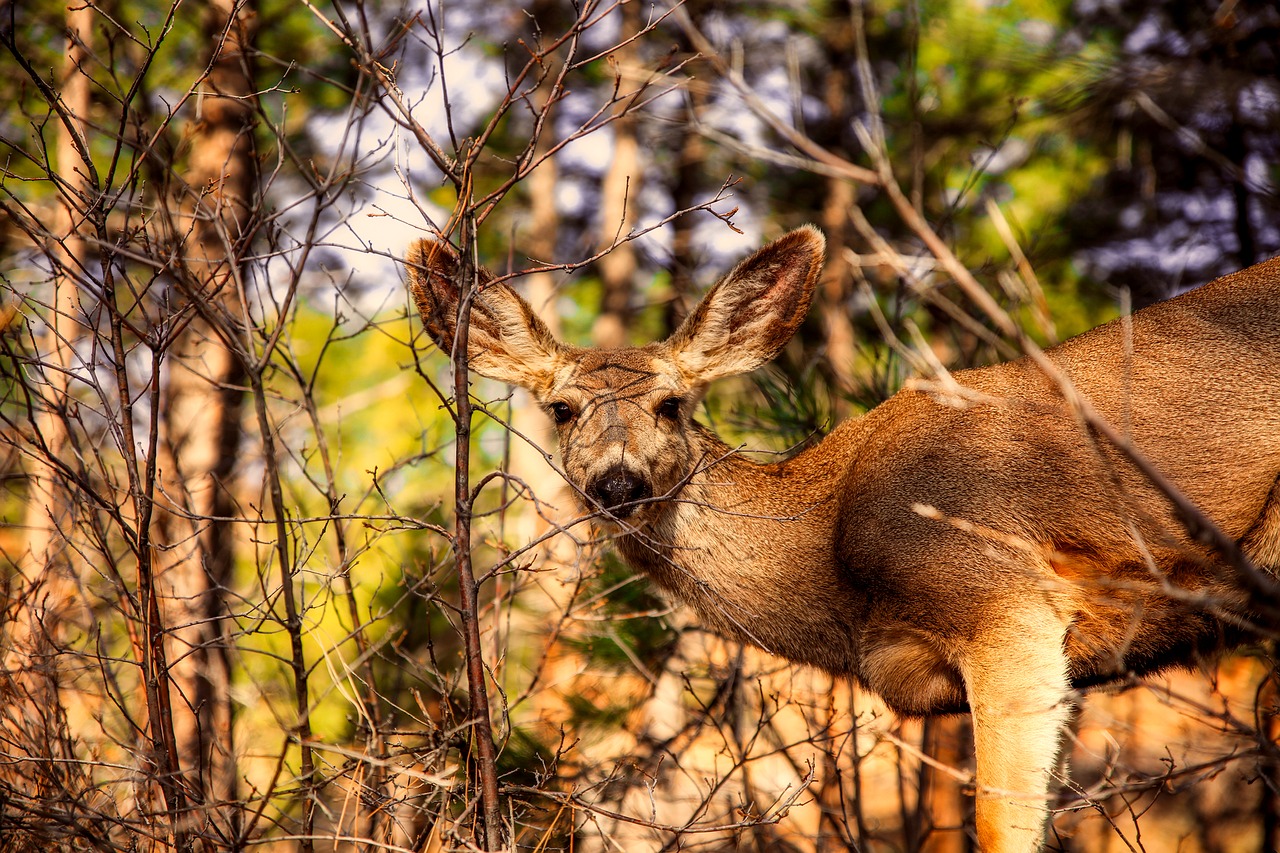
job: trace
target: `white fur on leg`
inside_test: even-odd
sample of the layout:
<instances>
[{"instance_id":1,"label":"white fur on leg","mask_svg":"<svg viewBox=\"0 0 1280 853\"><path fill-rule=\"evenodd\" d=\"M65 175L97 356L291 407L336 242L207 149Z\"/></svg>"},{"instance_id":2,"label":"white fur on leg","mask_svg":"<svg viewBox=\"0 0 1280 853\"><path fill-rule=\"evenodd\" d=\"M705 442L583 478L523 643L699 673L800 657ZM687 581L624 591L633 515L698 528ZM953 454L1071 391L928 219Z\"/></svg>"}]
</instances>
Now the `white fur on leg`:
<instances>
[{"instance_id":1,"label":"white fur on leg","mask_svg":"<svg viewBox=\"0 0 1280 853\"><path fill-rule=\"evenodd\" d=\"M1063 647L1066 625L1049 607L1021 615L1015 624L1000 625L970 648L962 664L974 721L978 789L976 808L979 845L983 853L1031 853L1040 849L1044 839L1052 774L1057 764L1063 727L1070 718L1071 710L1066 658Z\"/></svg>"}]
</instances>

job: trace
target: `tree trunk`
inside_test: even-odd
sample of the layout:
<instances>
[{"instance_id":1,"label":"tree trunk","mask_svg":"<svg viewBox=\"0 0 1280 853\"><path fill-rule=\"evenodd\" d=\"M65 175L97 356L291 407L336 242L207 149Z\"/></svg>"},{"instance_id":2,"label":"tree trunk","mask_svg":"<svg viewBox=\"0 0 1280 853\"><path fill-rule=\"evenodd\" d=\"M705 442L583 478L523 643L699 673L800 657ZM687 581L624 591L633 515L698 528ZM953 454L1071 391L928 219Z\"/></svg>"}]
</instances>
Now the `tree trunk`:
<instances>
[{"instance_id":1,"label":"tree trunk","mask_svg":"<svg viewBox=\"0 0 1280 853\"><path fill-rule=\"evenodd\" d=\"M28 472L25 514L26 546L17 561L20 588L14 589L10 601L21 608L7 614L2 666L5 701L5 727L36 728L8 733L15 744L28 744L35 754L51 760L72 760L71 754L44 754L69 745L69 741L47 727L58 725L59 693L68 687L61 671L69 620L89 625L88 614L82 611L78 568L67 542L77 523L77 504L58 467L67 450L71 387L76 342L85 334L77 287L90 253L80 231L92 196L91 173L82 160L91 104L89 82L81 67L88 57L94 10L88 5L73 5L66 10L67 44L59 94L65 111L57 128L55 167L64 182L53 230L59 241L49 249L53 287L36 355L39 366L32 374L34 436L39 447ZM69 704L73 711L91 720L94 708L87 696Z\"/></svg>"},{"instance_id":2,"label":"tree trunk","mask_svg":"<svg viewBox=\"0 0 1280 853\"><path fill-rule=\"evenodd\" d=\"M856 202L856 188L849 180L830 176L826 181L826 192L821 219L827 239L827 261L817 294L825 345L825 359L832 386L832 415L838 420L850 416L847 398L854 391L855 334L849 310L854 278L844 252L850 245L852 235L849 212ZM851 68L854 58L853 45L855 37L850 9L843 3L838 7L845 13L827 29L824 44L830 59L823 94L828 113L826 132L828 144L839 149L845 147L843 137L854 119L851 94L854 90L855 81ZM855 152L849 151L846 155L852 158Z\"/></svg>"},{"instance_id":3,"label":"tree trunk","mask_svg":"<svg viewBox=\"0 0 1280 853\"><path fill-rule=\"evenodd\" d=\"M238 799L228 655L231 643L225 595L232 581L235 530L226 519L235 514L232 484L241 435L245 378L244 353L236 352L244 327L238 296L241 258L248 245L258 193L258 169L254 143L253 74L251 66L255 21L247 2L213 0L206 9L206 30L212 42L212 61L200 101L181 211L182 289L190 322L169 351L161 452L162 508L157 520L165 546L159 575L168 625L174 626L174 682L187 707L176 710L177 743L182 763L215 804Z\"/></svg>"},{"instance_id":4,"label":"tree trunk","mask_svg":"<svg viewBox=\"0 0 1280 853\"><path fill-rule=\"evenodd\" d=\"M967 812L971 810L972 802L964 796L960 782L953 775L925 763L922 767L921 804L921 819L925 824L921 849L925 853L969 853L972 849L971 839L965 830ZM922 752L946 767L963 770L970 759L972 734L968 716L952 716L929 719L923 725Z\"/></svg>"},{"instance_id":5,"label":"tree trunk","mask_svg":"<svg viewBox=\"0 0 1280 853\"><path fill-rule=\"evenodd\" d=\"M625 113L629 105L625 101L615 108L624 113L610 124L614 135L613 158L601 184L601 243L606 246L626 236L635 224L635 210L641 183L642 168L634 116ZM618 246L599 261L598 267L604 289L600 315L593 325L592 336L597 347L612 348L626 345L632 317L632 300L637 263L634 243L628 242ZM625 40L639 31L639 5L633 3L620 7L623 19L621 39ZM625 77L626 71L636 65L635 45L629 44L615 51L616 73Z\"/></svg>"},{"instance_id":6,"label":"tree trunk","mask_svg":"<svg viewBox=\"0 0 1280 853\"><path fill-rule=\"evenodd\" d=\"M694 276L699 258L694 237L697 218L693 215L684 215L673 222L672 255L670 267L671 283L671 298L664 313L664 334L670 334L676 330L696 303ZM676 182L672 192L675 211L688 210L696 204L701 190L707 146L702 134L692 119L682 126ZM701 86L691 86L688 92L689 109L692 116L701 116L706 109L706 91ZM692 49L686 44L681 43L682 53Z\"/></svg>"},{"instance_id":7,"label":"tree trunk","mask_svg":"<svg viewBox=\"0 0 1280 853\"><path fill-rule=\"evenodd\" d=\"M851 239L848 211L856 202L854 185L847 181L832 177L828 182L828 190L822 220L828 243L827 262L818 292L825 343L825 357L836 393L832 395L833 417L843 419L851 414L846 399L855 389L855 336L850 303L853 287L853 273L844 253Z\"/></svg>"},{"instance_id":8,"label":"tree trunk","mask_svg":"<svg viewBox=\"0 0 1280 853\"><path fill-rule=\"evenodd\" d=\"M517 389L512 399L511 424L519 435L511 435L507 470L527 484L538 500L556 503L565 482L551 466L543 453L552 441L553 427L549 418L534 402L527 392ZM539 262L551 262L555 256L559 223L554 201L558 172L554 158L541 163L528 177L531 219L531 232L528 244L528 254ZM527 301L555 336L560 336L560 324L554 303L555 280L551 272L532 274L523 279ZM550 523L566 521L569 515L540 518L536 510L525 514L530 523L518 531L522 541L529 541L546 531ZM532 446L522 436L537 442L541 450ZM560 508L572 512L570 505ZM551 511L548 507L541 510L545 513ZM544 557L551 549L544 548Z\"/></svg>"},{"instance_id":9,"label":"tree trunk","mask_svg":"<svg viewBox=\"0 0 1280 853\"><path fill-rule=\"evenodd\" d=\"M1280 849L1280 755L1276 755L1280 747L1280 674L1274 668L1265 678L1257 693L1255 707L1258 718L1258 733L1266 745L1259 763L1262 781L1261 798L1262 822L1262 835L1259 848L1264 853L1274 853ZM1267 660L1275 662L1280 651L1280 643L1272 639L1266 643Z\"/></svg>"}]
</instances>

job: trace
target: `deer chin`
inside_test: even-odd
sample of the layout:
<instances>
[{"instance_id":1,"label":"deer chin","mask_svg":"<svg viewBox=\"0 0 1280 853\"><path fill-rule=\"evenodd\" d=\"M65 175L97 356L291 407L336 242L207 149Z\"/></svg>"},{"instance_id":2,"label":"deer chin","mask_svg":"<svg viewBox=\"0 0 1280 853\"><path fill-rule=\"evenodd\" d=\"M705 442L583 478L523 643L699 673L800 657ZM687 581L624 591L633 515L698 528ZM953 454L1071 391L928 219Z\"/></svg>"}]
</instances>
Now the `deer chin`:
<instances>
[{"instance_id":1,"label":"deer chin","mask_svg":"<svg viewBox=\"0 0 1280 853\"><path fill-rule=\"evenodd\" d=\"M620 536L645 530L651 531L662 523L662 519L671 511L672 504L666 501L647 498L614 507L604 507L589 500L584 501L579 495L579 505L583 512L592 515L592 524L602 533L607 536Z\"/></svg>"},{"instance_id":2,"label":"deer chin","mask_svg":"<svg viewBox=\"0 0 1280 853\"><path fill-rule=\"evenodd\" d=\"M650 504L636 504L632 503L614 507L603 507L597 504L587 508L589 512L596 513L596 523L606 526L612 531L625 532L646 524L651 516Z\"/></svg>"}]
</instances>

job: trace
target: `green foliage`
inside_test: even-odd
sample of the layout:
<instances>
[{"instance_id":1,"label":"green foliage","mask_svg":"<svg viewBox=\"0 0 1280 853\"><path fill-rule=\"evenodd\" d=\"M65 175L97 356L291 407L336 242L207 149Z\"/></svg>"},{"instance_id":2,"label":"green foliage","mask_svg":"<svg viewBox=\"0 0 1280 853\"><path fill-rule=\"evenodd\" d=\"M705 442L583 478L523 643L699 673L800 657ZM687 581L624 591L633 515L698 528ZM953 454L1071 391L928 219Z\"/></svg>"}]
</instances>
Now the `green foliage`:
<instances>
[{"instance_id":1,"label":"green foliage","mask_svg":"<svg viewBox=\"0 0 1280 853\"><path fill-rule=\"evenodd\" d=\"M580 653L596 667L609 671L634 673L643 666L649 673L660 672L667 657L673 652L677 634L661 620L651 615L666 609L666 604L613 553L606 553L600 560L598 575L592 578L583 594L588 597L604 594L599 608L592 613L599 619L599 628L589 634L570 638L565 642ZM610 703L607 707L593 707L571 698L579 721L602 726L605 720L614 720L631 707L621 696L622 701L621 706Z\"/></svg>"}]
</instances>

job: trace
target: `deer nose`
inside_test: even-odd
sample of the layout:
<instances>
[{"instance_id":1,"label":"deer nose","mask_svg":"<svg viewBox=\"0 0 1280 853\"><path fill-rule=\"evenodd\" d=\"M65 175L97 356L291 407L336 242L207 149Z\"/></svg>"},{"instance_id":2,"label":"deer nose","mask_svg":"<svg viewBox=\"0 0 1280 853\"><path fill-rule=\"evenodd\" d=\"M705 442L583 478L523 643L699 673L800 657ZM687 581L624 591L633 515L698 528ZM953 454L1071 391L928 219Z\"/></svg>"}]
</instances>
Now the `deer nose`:
<instances>
[{"instance_id":1,"label":"deer nose","mask_svg":"<svg viewBox=\"0 0 1280 853\"><path fill-rule=\"evenodd\" d=\"M590 498L617 518L624 518L630 515L634 510L632 503L652 496L652 488L647 480L621 467L615 467L591 483L586 490Z\"/></svg>"}]
</instances>

